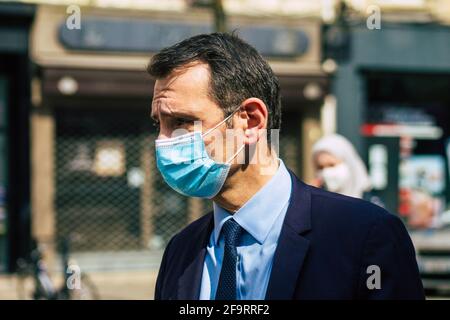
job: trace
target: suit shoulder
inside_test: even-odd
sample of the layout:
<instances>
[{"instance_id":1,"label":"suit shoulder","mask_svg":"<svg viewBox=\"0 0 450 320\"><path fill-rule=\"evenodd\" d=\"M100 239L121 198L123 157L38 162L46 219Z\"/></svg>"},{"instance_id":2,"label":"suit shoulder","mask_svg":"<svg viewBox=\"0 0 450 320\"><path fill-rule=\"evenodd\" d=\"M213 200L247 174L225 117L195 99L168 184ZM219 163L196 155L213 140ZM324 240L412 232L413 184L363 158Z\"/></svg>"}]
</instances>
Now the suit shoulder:
<instances>
[{"instance_id":1,"label":"suit shoulder","mask_svg":"<svg viewBox=\"0 0 450 320\"><path fill-rule=\"evenodd\" d=\"M325 218L336 223L346 223L351 222L351 224L372 225L380 221L392 222L400 219L383 208L366 200L343 195L331 192L311 186L308 187L311 193L311 207L313 215L317 219Z\"/></svg>"}]
</instances>

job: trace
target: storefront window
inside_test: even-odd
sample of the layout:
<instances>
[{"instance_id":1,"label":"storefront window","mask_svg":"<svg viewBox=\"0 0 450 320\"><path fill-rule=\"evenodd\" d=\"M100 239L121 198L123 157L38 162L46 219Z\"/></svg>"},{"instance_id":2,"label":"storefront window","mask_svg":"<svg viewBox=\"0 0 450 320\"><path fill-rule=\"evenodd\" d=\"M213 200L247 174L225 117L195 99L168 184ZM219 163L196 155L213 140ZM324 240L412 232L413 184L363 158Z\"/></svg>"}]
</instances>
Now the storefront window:
<instances>
[{"instance_id":1,"label":"storefront window","mask_svg":"<svg viewBox=\"0 0 450 320\"><path fill-rule=\"evenodd\" d=\"M377 73L367 75L368 95L368 105L366 122L362 128L368 147L368 165L375 191L386 201L390 211L398 213L412 231L450 226L449 148L450 126L450 75L381 74ZM382 158L380 151L374 151L378 145L386 147L386 160ZM383 183L383 178L391 179L390 183ZM388 187L392 182L394 187Z\"/></svg>"}]
</instances>

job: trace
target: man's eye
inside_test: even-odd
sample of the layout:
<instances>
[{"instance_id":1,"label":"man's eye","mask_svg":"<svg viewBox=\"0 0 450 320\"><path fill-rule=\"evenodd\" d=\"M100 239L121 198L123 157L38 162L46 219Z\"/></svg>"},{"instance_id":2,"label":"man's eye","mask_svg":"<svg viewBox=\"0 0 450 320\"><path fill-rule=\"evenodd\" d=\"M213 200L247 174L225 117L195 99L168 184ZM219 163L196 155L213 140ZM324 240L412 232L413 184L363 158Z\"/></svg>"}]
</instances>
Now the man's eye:
<instances>
[{"instance_id":1,"label":"man's eye","mask_svg":"<svg viewBox=\"0 0 450 320\"><path fill-rule=\"evenodd\" d=\"M192 120L183 118L176 118L175 120L175 124L178 126L180 126L188 124L192 122Z\"/></svg>"}]
</instances>

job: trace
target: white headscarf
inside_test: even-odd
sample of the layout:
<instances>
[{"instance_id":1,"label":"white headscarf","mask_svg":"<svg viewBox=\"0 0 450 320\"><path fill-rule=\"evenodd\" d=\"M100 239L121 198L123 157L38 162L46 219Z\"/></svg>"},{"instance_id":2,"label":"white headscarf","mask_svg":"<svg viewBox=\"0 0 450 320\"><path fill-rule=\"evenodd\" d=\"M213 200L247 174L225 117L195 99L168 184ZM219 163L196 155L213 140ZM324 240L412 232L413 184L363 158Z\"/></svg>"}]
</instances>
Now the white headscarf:
<instances>
[{"instance_id":1,"label":"white headscarf","mask_svg":"<svg viewBox=\"0 0 450 320\"><path fill-rule=\"evenodd\" d=\"M337 134L332 134L319 139L314 145L312 151L314 157L320 152L327 152L338 158L347 164L351 172L351 181L342 193L349 196L360 198L362 197L364 192L371 189L371 182L365 166L363 162L353 146L345 137Z\"/></svg>"}]
</instances>

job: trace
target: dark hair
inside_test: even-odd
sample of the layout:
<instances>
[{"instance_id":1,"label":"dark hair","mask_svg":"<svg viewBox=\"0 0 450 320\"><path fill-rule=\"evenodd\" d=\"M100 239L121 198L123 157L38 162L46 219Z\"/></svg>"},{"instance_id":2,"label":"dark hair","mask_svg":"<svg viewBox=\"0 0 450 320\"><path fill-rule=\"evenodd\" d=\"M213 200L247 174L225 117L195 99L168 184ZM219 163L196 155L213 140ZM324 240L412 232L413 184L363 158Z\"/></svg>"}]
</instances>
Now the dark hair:
<instances>
[{"instance_id":1,"label":"dark hair","mask_svg":"<svg viewBox=\"0 0 450 320\"><path fill-rule=\"evenodd\" d=\"M270 66L253 47L234 34L222 33L212 33L194 36L162 50L153 56L147 69L148 73L157 78L162 78L170 74L173 70L197 61L203 62L209 65L211 72L210 95L223 109L225 117L232 113L245 99L252 97L260 98L267 106L269 115L268 120L268 138L270 142L270 129L279 129L281 122L281 101L279 91L279 83Z\"/></svg>"}]
</instances>

